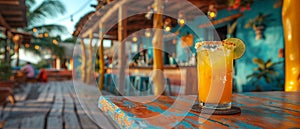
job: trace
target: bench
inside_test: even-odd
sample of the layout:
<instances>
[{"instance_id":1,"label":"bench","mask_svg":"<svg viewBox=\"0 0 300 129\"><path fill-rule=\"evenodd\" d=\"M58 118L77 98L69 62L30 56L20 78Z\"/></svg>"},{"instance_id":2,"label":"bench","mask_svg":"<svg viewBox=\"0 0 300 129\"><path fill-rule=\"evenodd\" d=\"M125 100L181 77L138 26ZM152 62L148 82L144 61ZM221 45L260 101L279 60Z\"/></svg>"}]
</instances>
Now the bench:
<instances>
[{"instance_id":1,"label":"bench","mask_svg":"<svg viewBox=\"0 0 300 129\"><path fill-rule=\"evenodd\" d=\"M46 76L47 74L48 81L56 81L71 80L72 78L72 71L70 70L45 70Z\"/></svg>"}]
</instances>

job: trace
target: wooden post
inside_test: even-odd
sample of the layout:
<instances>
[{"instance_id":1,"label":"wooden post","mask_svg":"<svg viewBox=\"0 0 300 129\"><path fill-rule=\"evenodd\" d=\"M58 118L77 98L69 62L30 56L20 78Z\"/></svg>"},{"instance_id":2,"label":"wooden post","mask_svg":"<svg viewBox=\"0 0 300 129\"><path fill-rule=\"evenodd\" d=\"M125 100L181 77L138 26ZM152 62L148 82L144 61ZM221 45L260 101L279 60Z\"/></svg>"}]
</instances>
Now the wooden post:
<instances>
[{"instance_id":1,"label":"wooden post","mask_svg":"<svg viewBox=\"0 0 300 129\"><path fill-rule=\"evenodd\" d=\"M125 19L127 14L127 10L125 6L121 5L119 7L119 14L118 19L119 17L118 24L118 36L119 46L118 61L119 77L118 79L119 93L124 93L125 83L125 70L127 62L126 57L125 48L126 46L125 41L123 41L127 36L127 20Z\"/></svg>"},{"instance_id":2,"label":"wooden post","mask_svg":"<svg viewBox=\"0 0 300 129\"><path fill-rule=\"evenodd\" d=\"M153 87L154 95L160 95L163 93L164 85L163 65L163 42L163 34L162 29L163 25L162 14L163 13L162 6L162 0L155 0L154 7L157 10L155 14L154 15L153 23L156 30L155 31L152 43L154 48L153 53L154 54L153 59L153 73L151 78L153 82Z\"/></svg>"},{"instance_id":3,"label":"wooden post","mask_svg":"<svg viewBox=\"0 0 300 129\"><path fill-rule=\"evenodd\" d=\"M300 24L298 18L300 12L300 8L298 6L300 5L300 1L298 0L284 0L282 11L282 18L284 31L285 47L285 91L300 91L300 36L299 38L300 30Z\"/></svg>"},{"instance_id":4,"label":"wooden post","mask_svg":"<svg viewBox=\"0 0 300 129\"><path fill-rule=\"evenodd\" d=\"M99 63L99 76L100 74L99 79L98 86L99 90L102 90L103 89L104 81L105 68L104 53L103 43L104 41L104 35L103 30L104 32L103 23L100 22L99 25L99 35L100 45L98 49Z\"/></svg>"},{"instance_id":5,"label":"wooden post","mask_svg":"<svg viewBox=\"0 0 300 129\"><path fill-rule=\"evenodd\" d=\"M15 49L16 59L16 66L19 66L19 55L20 41L20 37L21 39L20 35L16 34L18 35L14 35L13 37L13 41L15 44L14 51Z\"/></svg>"},{"instance_id":6,"label":"wooden post","mask_svg":"<svg viewBox=\"0 0 300 129\"><path fill-rule=\"evenodd\" d=\"M11 58L10 56L10 52L8 51L10 51L10 47L8 35L8 31L6 29L5 33L6 37L4 41L5 41L5 45L4 46L5 50L4 55L5 53L4 57L4 61L6 62L10 62Z\"/></svg>"},{"instance_id":7,"label":"wooden post","mask_svg":"<svg viewBox=\"0 0 300 129\"><path fill-rule=\"evenodd\" d=\"M94 67L93 62L93 47L92 43L93 39L93 33L94 32L90 31L89 36L89 46L88 50L89 56L88 54L89 58L87 64L87 72L86 70L87 76L87 83L90 84L93 76L93 71L92 73L93 69L93 65Z\"/></svg>"},{"instance_id":8,"label":"wooden post","mask_svg":"<svg viewBox=\"0 0 300 129\"><path fill-rule=\"evenodd\" d=\"M85 46L83 38L82 38L80 42L81 46L82 57L81 60L81 76L82 82L86 82L86 55Z\"/></svg>"}]
</instances>

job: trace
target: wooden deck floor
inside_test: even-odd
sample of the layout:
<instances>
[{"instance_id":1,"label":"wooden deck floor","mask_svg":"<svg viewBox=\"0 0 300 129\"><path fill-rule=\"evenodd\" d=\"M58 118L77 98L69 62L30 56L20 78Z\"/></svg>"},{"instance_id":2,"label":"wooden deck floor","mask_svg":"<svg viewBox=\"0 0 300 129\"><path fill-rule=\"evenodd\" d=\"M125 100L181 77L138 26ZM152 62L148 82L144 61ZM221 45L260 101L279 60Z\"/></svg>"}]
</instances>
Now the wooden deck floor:
<instances>
[{"instance_id":1,"label":"wooden deck floor","mask_svg":"<svg viewBox=\"0 0 300 129\"><path fill-rule=\"evenodd\" d=\"M1 120L5 122L4 129L53 129L51 128L60 129L94 129L101 128L90 119L84 111L77 98L74 90L73 83L69 81L70 82L50 82L45 84L39 83L33 83L26 86L23 91L16 94L15 95L17 102L16 104L12 105L9 104L4 107L0 116ZM98 109L94 108L98 114L102 112ZM114 128L114 126L108 123L109 128ZM96 100L97 100L99 96L94 96ZM95 100L95 105L97 105L97 101Z\"/></svg>"}]
</instances>

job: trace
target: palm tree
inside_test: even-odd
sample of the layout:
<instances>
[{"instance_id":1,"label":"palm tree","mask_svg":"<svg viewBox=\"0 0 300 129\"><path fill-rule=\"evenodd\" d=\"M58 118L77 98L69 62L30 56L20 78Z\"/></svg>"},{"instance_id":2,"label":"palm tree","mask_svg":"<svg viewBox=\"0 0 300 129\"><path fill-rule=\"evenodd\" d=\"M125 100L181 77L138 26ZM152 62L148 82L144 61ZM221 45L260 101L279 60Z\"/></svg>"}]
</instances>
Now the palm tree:
<instances>
[{"instance_id":1,"label":"palm tree","mask_svg":"<svg viewBox=\"0 0 300 129\"><path fill-rule=\"evenodd\" d=\"M51 50L53 55L60 57L64 56L64 51L62 47L58 46L58 44L54 42L60 42L60 37L53 35L58 33L58 34L67 32L67 31L66 27L61 25L55 24L45 24L46 19L53 18L57 16L66 12L66 11L65 7L61 1L57 0L46 0L42 1L42 3L38 5L36 5L36 0L26 0L26 5L28 9L27 12L28 25L24 30L28 32L32 32L33 34L33 39L30 46L25 49L26 50L34 53L38 55L42 55L40 49L46 49ZM38 49L36 49L36 45L37 46L41 47Z\"/></svg>"},{"instance_id":2,"label":"palm tree","mask_svg":"<svg viewBox=\"0 0 300 129\"><path fill-rule=\"evenodd\" d=\"M44 21L49 18L53 18L59 15L60 14L64 14L66 11L65 7L61 1L57 0L45 0L40 4L36 6L33 6L37 3L36 2L35 0L26 0L26 6L28 7L27 16L28 22L28 26L26 29L27 31L31 31L33 32L37 30L39 30L44 31L49 33L56 32L65 32L66 30L66 28L64 26L56 24L44 24Z\"/></svg>"}]
</instances>

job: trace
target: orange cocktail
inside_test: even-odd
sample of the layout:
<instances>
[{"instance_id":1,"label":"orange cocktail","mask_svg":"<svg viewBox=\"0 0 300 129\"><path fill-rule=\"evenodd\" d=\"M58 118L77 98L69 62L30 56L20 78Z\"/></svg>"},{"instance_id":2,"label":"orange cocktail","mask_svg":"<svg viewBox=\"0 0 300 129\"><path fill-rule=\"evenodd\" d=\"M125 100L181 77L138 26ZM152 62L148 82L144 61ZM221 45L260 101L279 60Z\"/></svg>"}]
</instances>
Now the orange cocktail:
<instances>
[{"instance_id":1,"label":"orange cocktail","mask_svg":"<svg viewBox=\"0 0 300 129\"><path fill-rule=\"evenodd\" d=\"M222 109L226 109L231 108L232 84L233 65L234 53L234 44L232 43L221 41L206 41L199 43L200 45L197 49L197 58L198 80L198 98L201 106L205 108Z\"/></svg>"}]
</instances>

